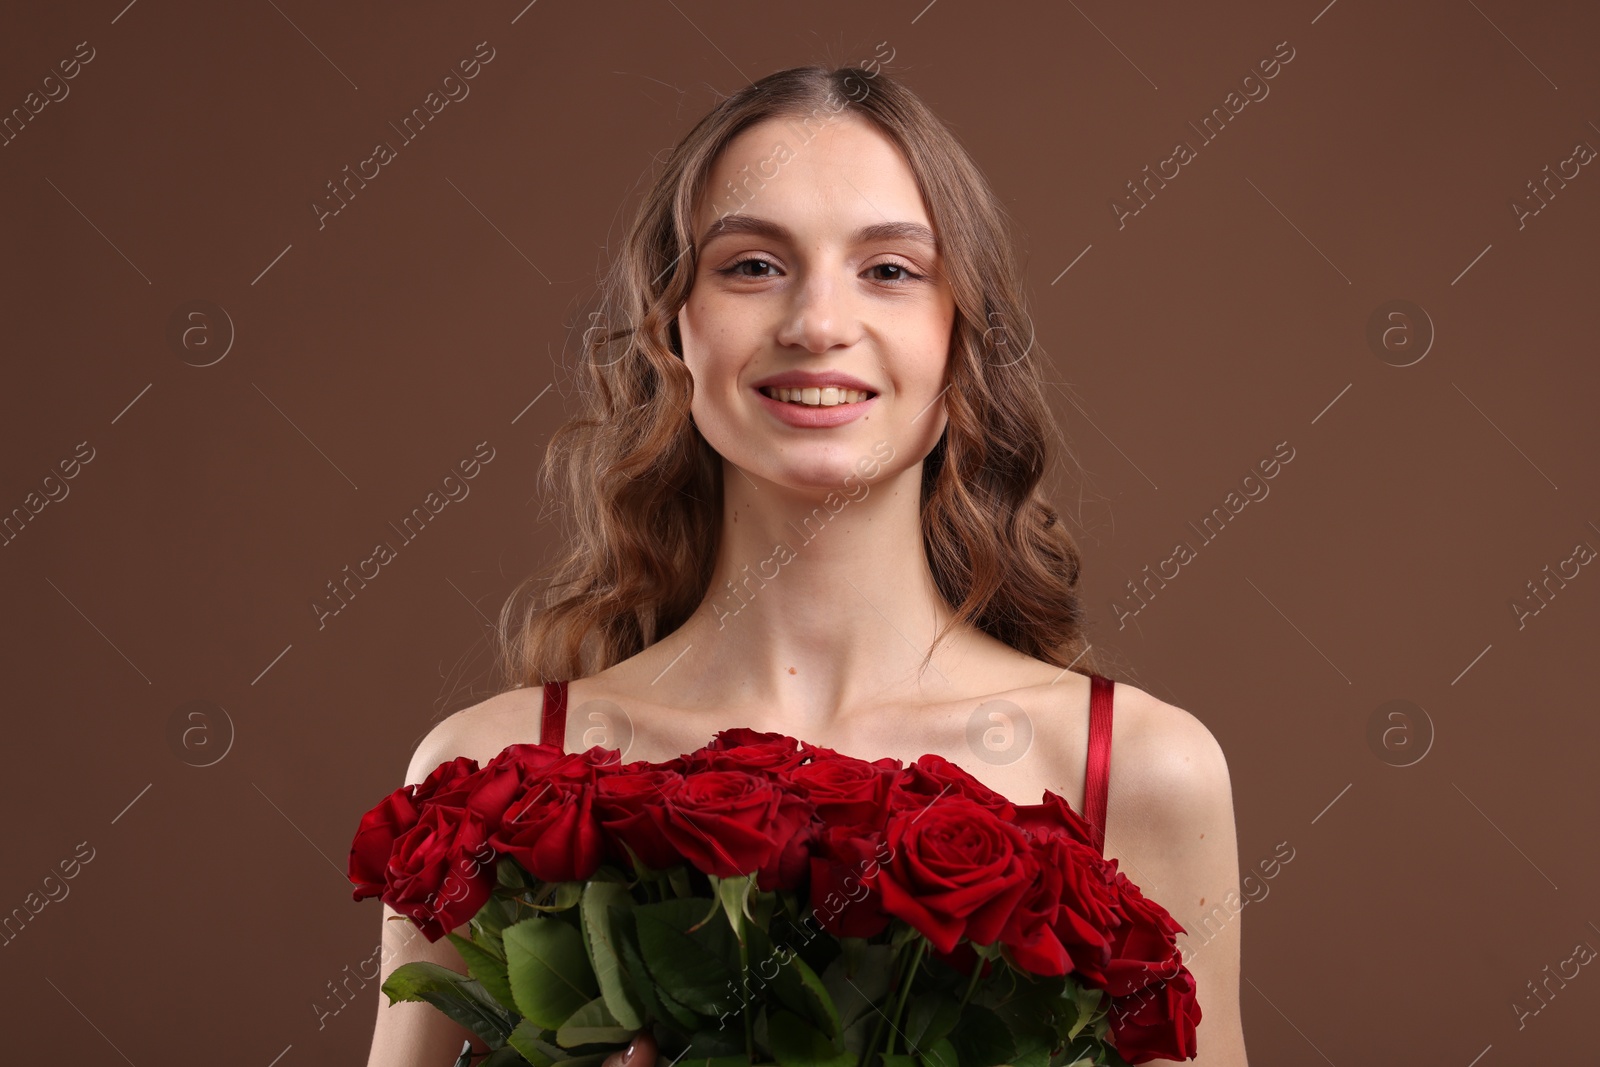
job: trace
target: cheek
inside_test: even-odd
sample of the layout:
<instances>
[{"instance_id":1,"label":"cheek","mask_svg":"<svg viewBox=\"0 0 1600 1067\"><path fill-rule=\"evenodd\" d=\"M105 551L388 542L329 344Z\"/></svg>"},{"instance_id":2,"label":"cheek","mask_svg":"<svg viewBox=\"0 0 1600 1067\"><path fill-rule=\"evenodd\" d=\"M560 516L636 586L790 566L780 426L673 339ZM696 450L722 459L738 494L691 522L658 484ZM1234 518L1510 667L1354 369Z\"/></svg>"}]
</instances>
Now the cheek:
<instances>
[{"instance_id":1,"label":"cheek","mask_svg":"<svg viewBox=\"0 0 1600 1067\"><path fill-rule=\"evenodd\" d=\"M731 337L727 309L718 307L713 297L692 294L678 315L679 333L684 361L695 377L697 385L706 381L708 376L724 358Z\"/></svg>"}]
</instances>

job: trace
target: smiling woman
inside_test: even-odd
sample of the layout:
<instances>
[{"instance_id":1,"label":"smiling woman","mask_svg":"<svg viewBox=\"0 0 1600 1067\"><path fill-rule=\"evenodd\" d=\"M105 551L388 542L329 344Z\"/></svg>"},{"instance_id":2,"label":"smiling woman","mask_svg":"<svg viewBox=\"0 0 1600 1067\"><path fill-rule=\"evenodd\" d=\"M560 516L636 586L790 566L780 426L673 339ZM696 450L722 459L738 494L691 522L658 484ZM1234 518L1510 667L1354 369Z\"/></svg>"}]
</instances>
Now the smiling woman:
<instances>
[{"instance_id":1,"label":"smiling woman","mask_svg":"<svg viewBox=\"0 0 1600 1067\"><path fill-rule=\"evenodd\" d=\"M579 408L552 438L543 474L566 523L567 550L551 574L529 578L501 610L507 691L440 721L415 751L408 784L457 756L486 762L510 744L539 741L568 749L567 704L583 749L598 743L635 760L668 761L731 726L775 732L868 761L937 755L1020 805L1052 793L1078 803L1101 851L1183 923L1238 886L1238 860L1228 767L1212 734L1190 714L1107 677L1088 635L1078 548L1040 487L1061 438L1043 393L1042 347L1033 341L1019 356L996 324L1028 322L1024 281L1007 215L974 161L913 92L881 70L808 67L778 71L723 100L675 146L644 197L604 286L577 368ZM1136 1061L1193 1057L1209 1067L1246 1063L1238 1007L1240 922L1223 927L1186 971L1176 959L1119 958L1111 1023ZM419 1004L381 1006L371 1064L420 1064L466 1035ZM810 136L734 211L714 197L769 159L800 118ZM771 559L782 558L781 580L769 580L730 617L725 598ZM397 951L392 965L421 958L464 970L448 942ZM644 1030L626 1067L653 1065L659 1048ZM828 509L827 536L796 537L819 508Z\"/></svg>"}]
</instances>

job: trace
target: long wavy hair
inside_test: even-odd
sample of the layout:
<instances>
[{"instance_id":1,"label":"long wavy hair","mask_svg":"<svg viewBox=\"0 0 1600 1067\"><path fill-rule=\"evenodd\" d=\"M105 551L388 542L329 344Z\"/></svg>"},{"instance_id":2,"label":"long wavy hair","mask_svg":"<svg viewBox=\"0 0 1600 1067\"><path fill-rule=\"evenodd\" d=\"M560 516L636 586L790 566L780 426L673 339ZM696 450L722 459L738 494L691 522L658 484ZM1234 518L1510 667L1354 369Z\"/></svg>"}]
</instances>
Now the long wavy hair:
<instances>
[{"instance_id":1,"label":"long wavy hair","mask_svg":"<svg viewBox=\"0 0 1600 1067\"><path fill-rule=\"evenodd\" d=\"M1023 282L1007 215L982 173L948 129L912 91L881 70L808 66L776 71L721 102L673 148L641 203L603 282L577 361L577 412L555 432L547 448L541 481L563 520L566 550L556 566L517 585L500 610L501 668L510 687L584 677L627 659L683 625L708 594L722 520L722 461L691 421L692 377L682 360L676 318L693 287L698 265L692 225L714 163L731 139L760 121L855 115L870 121L900 148L914 174L941 245L941 266L954 292L956 311L945 380L946 431L924 461L921 484L922 537L933 577L955 616L924 657L956 626L966 622L1030 656L1083 673L1106 673L1086 635L1078 547L1039 488L1059 432L1044 396Z\"/></svg>"}]
</instances>

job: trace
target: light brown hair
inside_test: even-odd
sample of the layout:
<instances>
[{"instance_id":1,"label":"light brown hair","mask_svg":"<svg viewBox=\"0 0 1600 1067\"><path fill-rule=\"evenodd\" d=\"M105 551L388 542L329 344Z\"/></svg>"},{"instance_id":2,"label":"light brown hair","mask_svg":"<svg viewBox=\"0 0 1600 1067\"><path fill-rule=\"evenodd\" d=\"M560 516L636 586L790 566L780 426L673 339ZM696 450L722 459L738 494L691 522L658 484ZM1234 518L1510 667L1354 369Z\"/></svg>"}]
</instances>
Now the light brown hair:
<instances>
[{"instance_id":1,"label":"light brown hair","mask_svg":"<svg viewBox=\"0 0 1600 1067\"><path fill-rule=\"evenodd\" d=\"M706 597L716 556L722 513L722 461L690 421L692 378L682 358L676 322L698 272L693 226L714 163L729 141L756 122L832 114L864 117L898 146L915 176L939 241L941 264L957 305L943 397L949 423L923 464L921 530L933 577L957 617L1030 656L1084 673L1105 673L1085 634L1079 550L1039 488L1059 432L1044 397L1021 274L1007 215L981 172L946 127L911 90L881 70L808 66L774 72L721 102L673 148L638 209L604 281L577 367L579 410L551 437L541 479L562 517L567 546L540 596L538 575L524 580L501 607L502 668L511 686L584 677L631 657L681 626Z\"/></svg>"}]
</instances>

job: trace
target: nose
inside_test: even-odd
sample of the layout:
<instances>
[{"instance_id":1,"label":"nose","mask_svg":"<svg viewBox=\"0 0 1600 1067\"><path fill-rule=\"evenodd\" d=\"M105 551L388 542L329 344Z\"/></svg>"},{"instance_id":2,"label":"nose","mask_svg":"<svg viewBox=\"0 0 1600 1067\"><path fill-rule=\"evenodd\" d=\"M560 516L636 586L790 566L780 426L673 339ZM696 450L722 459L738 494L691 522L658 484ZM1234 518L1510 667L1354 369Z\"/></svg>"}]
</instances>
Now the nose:
<instances>
[{"instance_id":1,"label":"nose","mask_svg":"<svg viewBox=\"0 0 1600 1067\"><path fill-rule=\"evenodd\" d=\"M785 311L785 317L776 339L785 346L797 346L819 354L837 346L849 347L858 340L859 329L848 288L825 271L810 271L800 284L794 287L792 301Z\"/></svg>"}]
</instances>

